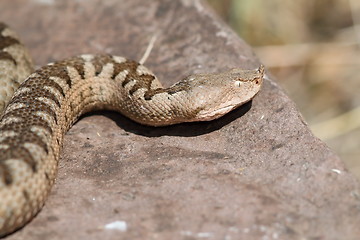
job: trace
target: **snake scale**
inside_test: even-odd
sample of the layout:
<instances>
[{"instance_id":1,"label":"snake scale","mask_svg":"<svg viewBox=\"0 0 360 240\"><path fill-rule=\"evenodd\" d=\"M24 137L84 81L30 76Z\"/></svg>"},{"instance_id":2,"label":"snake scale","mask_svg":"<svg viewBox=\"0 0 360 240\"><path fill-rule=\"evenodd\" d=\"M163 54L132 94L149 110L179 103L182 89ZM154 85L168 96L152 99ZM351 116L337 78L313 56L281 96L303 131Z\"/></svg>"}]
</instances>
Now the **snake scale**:
<instances>
[{"instance_id":1,"label":"snake scale","mask_svg":"<svg viewBox=\"0 0 360 240\"><path fill-rule=\"evenodd\" d=\"M117 111L138 123L153 126L161 126L194 121L208 121L219 117L253 98L259 90L263 81L264 67L254 70L234 69L221 73L191 75L168 88L164 88L153 73L140 63L119 56L103 55L82 55L46 65L33 72L32 62L25 48L18 39L15 33L4 24L0 22L0 219L0 237L8 234L21 227L33 218L44 204L56 177L59 156L65 133L82 114L90 111L103 109Z\"/></svg>"}]
</instances>

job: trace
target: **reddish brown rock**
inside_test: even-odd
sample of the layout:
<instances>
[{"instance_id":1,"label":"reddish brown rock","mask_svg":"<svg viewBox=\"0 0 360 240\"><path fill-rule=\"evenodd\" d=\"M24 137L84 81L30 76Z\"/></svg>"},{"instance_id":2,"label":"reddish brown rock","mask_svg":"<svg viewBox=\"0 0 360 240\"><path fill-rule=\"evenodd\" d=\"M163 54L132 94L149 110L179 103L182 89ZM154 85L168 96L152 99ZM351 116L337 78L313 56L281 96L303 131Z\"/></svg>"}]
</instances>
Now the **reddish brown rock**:
<instances>
[{"instance_id":1,"label":"reddish brown rock","mask_svg":"<svg viewBox=\"0 0 360 240\"><path fill-rule=\"evenodd\" d=\"M360 239L360 194L359 183L344 167L342 161L318 139L312 135L293 103L283 92L273 80L266 80L261 93L250 103L217 121L205 123L184 124L163 128L151 128L138 125L116 113L100 112L85 116L70 130L66 137L57 182L44 208L35 219L21 230L9 236L8 240L75 239L320 239ZM157 40L146 65L155 72L166 86L191 73L216 72L233 67L254 68L260 64L249 47L221 22L203 2L188 0L158 0L154 1L96 0L79 1L67 0L15 0L0 2L0 20L7 22L20 34L38 65L83 53L110 53L140 60L152 36L157 34ZM121 220L123 231L104 228L107 224Z\"/></svg>"}]
</instances>

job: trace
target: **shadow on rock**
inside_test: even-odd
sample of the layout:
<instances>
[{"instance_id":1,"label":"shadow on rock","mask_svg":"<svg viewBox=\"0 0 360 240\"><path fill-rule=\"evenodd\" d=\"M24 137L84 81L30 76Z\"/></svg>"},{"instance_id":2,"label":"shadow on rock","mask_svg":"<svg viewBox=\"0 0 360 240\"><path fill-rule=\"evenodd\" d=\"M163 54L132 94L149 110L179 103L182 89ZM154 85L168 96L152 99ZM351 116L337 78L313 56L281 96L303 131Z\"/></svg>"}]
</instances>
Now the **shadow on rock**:
<instances>
[{"instance_id":1,"label":"shadow on rock","mask_svg":"<svg viewBox=\"0 0 360 240\"><path fill-rule=\"evenodd\" d=\"M148 137L173 136L182 136L186 137L202 135L208 133L215 131L230 123L243 115L250 110L252 103L251 101L247 103L216 120L205 122L195 122L183 123L169 126L161 127L154 127L142 125L135 122L118 113L114 112L104 111L100 111L84 115L86 116L99 115L99 114L104 115L111 119L121 128L128 132Z\"/></svg>"}]
</instances>

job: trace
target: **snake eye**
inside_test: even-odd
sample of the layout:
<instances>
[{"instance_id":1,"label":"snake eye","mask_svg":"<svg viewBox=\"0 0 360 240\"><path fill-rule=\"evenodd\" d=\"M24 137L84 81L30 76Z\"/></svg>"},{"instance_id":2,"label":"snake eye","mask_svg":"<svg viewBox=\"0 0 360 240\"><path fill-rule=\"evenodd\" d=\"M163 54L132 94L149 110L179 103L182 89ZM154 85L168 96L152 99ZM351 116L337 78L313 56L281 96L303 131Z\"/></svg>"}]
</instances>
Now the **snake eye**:
<instances>
[{"instance_id":1,"label":"snake eye","mask_svg":"<svg viewBox=\"0 0 360 240\"><path fill-rule=\"evenodd\" d=\"M235 82L235 86L237 87L241 87L242 83L242 82L238 80L236 81Z\"/></svg>"}]
</instances>

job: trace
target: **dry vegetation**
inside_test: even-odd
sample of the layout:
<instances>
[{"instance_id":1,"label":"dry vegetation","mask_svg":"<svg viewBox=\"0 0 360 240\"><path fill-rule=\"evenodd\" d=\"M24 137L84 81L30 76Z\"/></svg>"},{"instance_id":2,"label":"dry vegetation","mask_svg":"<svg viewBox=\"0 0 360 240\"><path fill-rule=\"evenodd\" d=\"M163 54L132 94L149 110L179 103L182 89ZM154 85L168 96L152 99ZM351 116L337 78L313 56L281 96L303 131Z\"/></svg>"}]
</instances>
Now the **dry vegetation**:
<instances>
[{"instance_id":1,"label":"dry vegetation","mask_svg":"<svg viewBox=\"0 0 360 240\"><path fill-rule=\"evenodd\" d=\"M309 124L315 135L325 141L345 162L350 170L360 178L360 88L360 0L302 0L294 1L272 0L207 0L215 9L254 49L261 60L273 74L295 102Z\"/></svg>"}]
</instances>

